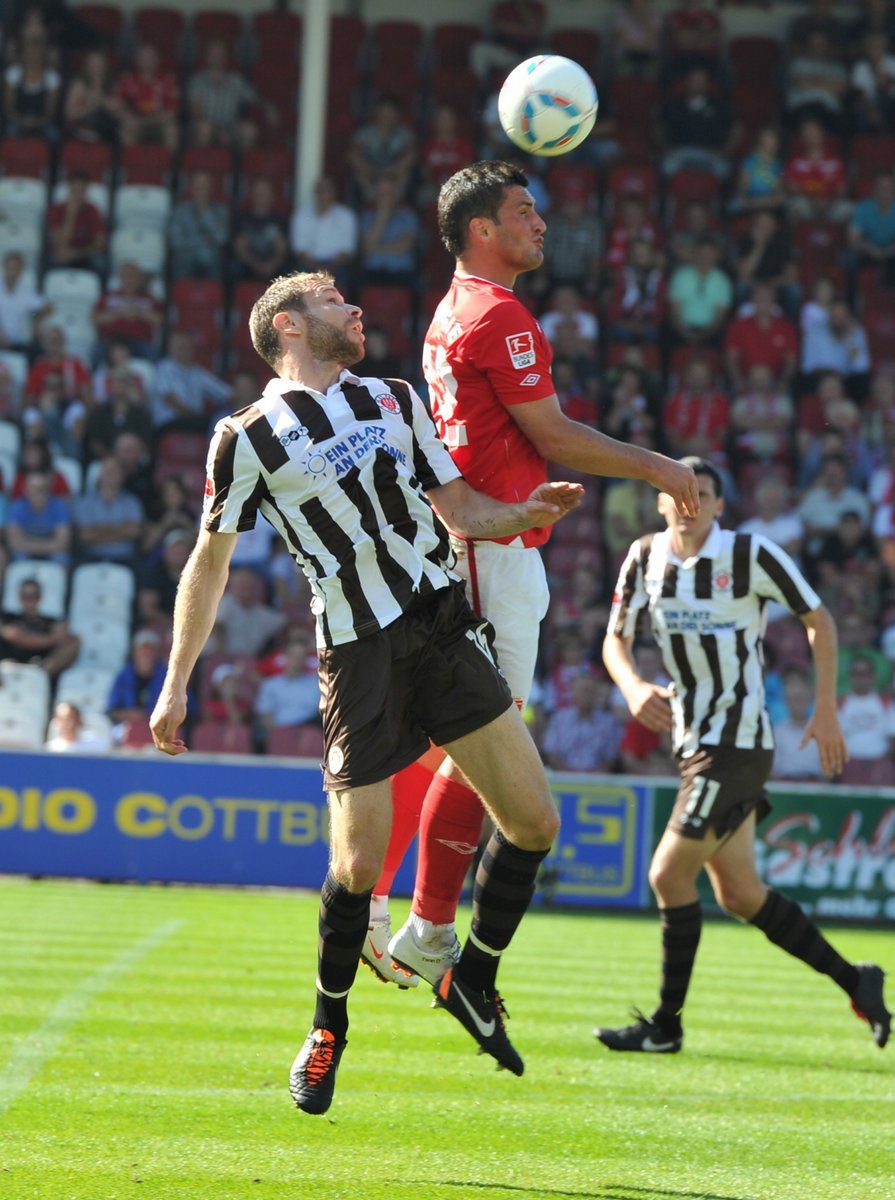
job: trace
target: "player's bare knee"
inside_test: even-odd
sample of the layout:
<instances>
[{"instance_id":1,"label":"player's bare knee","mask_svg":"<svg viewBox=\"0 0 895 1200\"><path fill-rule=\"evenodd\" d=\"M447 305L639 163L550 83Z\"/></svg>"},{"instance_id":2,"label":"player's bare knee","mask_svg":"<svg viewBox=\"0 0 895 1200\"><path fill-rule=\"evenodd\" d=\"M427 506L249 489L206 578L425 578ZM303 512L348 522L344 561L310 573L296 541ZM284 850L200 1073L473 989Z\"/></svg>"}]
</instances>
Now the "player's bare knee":
<instances>
[{"instance_id":1,"label":"player's bare knee","mask_svg":"<svg viewBox=\"0 0 895 1200\"><path fill-rule=\"evenodd\" d=\"M763 901L764 890L760 885L756 887L752 880L723 879L715 881L714 889L717 902L726 913L739 920L749 920L759 909Z\"/></svg>"},{"instance_id":2,"label":"player's bare knee","mask_svg":"<svg viewBox=\"0 0 895 1200\"><path fill-rule=\"evenodd\" d=\"M510 820L503 823L504 834L514 844L524 850L545 850L550 848L555 840L560 828L559 816L551 801L538 807L536 811L524 814L514 814Z\"/></svg>"},{"instance_id":3,"label":"player's bare knee","mask_svg":"<svg viewBox=\"0 0 895 1200\"><path fill-rule=\"evenodd\" d=\"M353 894L360 894L373 888L381 872L381 862L380 857L359 846L352 851L346 852L332 863L332 872L340 884Z\"/></svg>"}]
</instances>

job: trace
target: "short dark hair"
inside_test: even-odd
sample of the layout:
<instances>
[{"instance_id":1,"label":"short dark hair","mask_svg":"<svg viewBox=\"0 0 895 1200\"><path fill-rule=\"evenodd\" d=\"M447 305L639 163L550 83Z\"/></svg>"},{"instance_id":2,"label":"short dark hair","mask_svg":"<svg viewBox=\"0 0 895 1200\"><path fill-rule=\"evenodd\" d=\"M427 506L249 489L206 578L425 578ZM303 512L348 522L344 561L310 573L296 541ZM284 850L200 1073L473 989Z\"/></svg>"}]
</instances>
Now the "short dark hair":
<instances>
[{"instance_id":1,"label":"short dark hair","mask_svg":"<svg viewBox=\"0 0 895 1200\"><path fill-rule=\"evenodd\" d=\"M334 286L334 277L327 272L297 272L287 276L281 276L274 280L252 307L249 318L249 327L253 345L258 355L276 371L282 355L278 331L273 327L273 320L278 312L292 309L302 312L306 311L306 294L318 286Z\"/></svg>"},{"instance_id":2,"label":"short dark hair","mask_svg":"<svg viewBox=\"0 0 895 1200\"><path fill-rule=\"evenodd\" d=\"M723 498L724 492L723 479L718 469L708 460L698 456L685 456L680 461L683 465L690 466L696 475L704 475L712 479L716 498Z\"/></svg>"},{"instance_id":3,"label":"short dark hair","mask_svg":"<svg viewBox=\"0 0 895 1200\"><path fill-rule=\"evenodd\" d=\"M507 188L514 186L528 187L528 179L523 170L511 163L498 160L476 162L458 171L442 185L437 202L438 227L444 245L456 259L467 247L469 221L475 218L485 218L496 221Z\"/></svg>"}]
</instances>

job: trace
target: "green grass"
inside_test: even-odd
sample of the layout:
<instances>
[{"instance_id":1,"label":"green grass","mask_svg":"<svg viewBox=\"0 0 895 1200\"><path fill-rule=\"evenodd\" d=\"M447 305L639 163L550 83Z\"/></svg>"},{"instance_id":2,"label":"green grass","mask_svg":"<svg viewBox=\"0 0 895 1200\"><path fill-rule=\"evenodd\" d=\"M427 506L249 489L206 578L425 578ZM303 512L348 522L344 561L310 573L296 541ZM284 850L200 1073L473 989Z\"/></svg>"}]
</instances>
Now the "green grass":
<instances>
[{"instance_id":1,"label":"green grass","mask_svg":"<svg viewBox=\"0 0 895 1200\"><path fill-rule=\"evenodd\" d=\"M423 992L399 992L362 971L352 998L353 1023L332 1110L323 1119L298 1114L289 1100L285 1077L312 1015L317 900L305 894L1 880L0 890L0 1200L534 1200L571 1197L577 1200L890 1200L895 1190L895 1045L881 1054L836 987L769 945L757 931L721 921L706 927L688 1009L685 1053L668 1057L610 1055L593 1041L596 1022L621 1023L631 1002L651 1006L656 988L658 932L656 919L530 913L501 971L514 1040L528 1063L523 1079L496 1072L447 1014L432 1011ZM895 962L891 933L837 929L832 939L851 958ZM394 904L392 916L403 920L406 904Z\"/></svg>"}]
</instances>

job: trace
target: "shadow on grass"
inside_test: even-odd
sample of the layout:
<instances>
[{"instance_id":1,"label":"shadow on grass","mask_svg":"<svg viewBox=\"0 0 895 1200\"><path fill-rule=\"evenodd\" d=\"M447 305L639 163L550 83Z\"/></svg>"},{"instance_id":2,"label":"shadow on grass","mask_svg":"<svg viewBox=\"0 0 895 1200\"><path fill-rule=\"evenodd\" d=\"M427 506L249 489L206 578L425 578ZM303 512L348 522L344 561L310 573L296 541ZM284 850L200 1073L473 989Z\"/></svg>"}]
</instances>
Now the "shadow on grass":
<instances>
[{"instance_id":1,"label":"shadow on grass","mask_svg":"<svg viewBox=\"0 0 895 1200\"><path fill-rule=\"evenodd\" d=\"M845 1062L836 1062L829 1060L811 1060L782 1055L775 1058L769 1066L774 1069L782 1068L821 1069L825 1072L838 1072L844 1074L891 1075L891 1068L888 1062L878 1062L856 1063L852 1060ZM690 1051L687 1059L701 1059L706 1062L737 1063L753 1067L758 1065L755 1055L742 1055L714 1051L710 1053Z\"/></svg>"},{"instance_id":2,"label":"shadow on grass","mask_svg":"<svg viewBox=\"0 0 895 1200\"><path fill-rule=\"evenodd\" d=\"M555 1197L564 1200L666 1200L751 1200L744 1196L733 1196L710 1193L615 1184L597 1185L597 1190L579 1191L539 1187L535 1189L513 1185L488 1182L444 1180L439 1182L438 1187L488 1191L494 1193L520 1194L530 1196L536 1193L538 1197ZM415 1181L422 1185L433 1181Z\"/></svg>"}]
</instances>

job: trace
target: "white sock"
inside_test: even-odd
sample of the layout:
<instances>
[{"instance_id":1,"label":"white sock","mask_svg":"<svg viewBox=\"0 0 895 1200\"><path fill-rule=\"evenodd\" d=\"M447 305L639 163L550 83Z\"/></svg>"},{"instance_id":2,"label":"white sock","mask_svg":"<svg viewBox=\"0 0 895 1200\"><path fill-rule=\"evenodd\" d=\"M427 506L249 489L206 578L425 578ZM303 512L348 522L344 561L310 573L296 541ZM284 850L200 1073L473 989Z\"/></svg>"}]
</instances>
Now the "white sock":
<instances>
[{"instance_id":1,"label":"white sock","mask_svg":"<svg viewBox=\"0 0 895 1200\"><path fill-rule=\"evenodd\" d=\"M383 920L388 917L388 902L389 898L388 894L382 895L373 894L371 897L370 910L370 921Z\"/></svg>"},{"instance_id":2,"label":"white sock","mask_svg":"<svg viewBox=\"0 0 895 1200\"><path fill-rule=\"evenodd\" d=\"M411 920L412 928L418 942L434 949L439 949L453 945L455 934L455 926L453 922L445 924L437 925L413 912L411 912Z\"/></svg>"}]
</instances>

